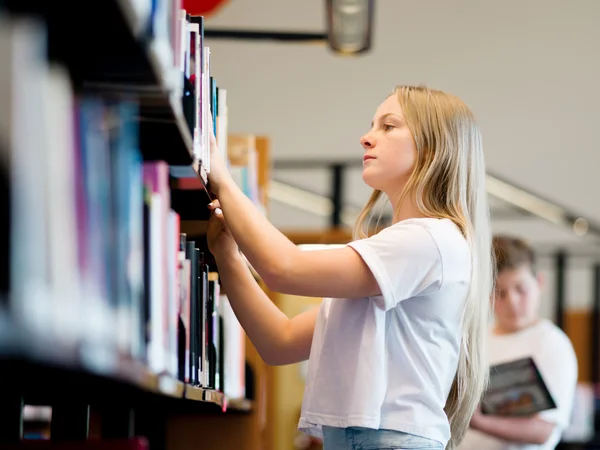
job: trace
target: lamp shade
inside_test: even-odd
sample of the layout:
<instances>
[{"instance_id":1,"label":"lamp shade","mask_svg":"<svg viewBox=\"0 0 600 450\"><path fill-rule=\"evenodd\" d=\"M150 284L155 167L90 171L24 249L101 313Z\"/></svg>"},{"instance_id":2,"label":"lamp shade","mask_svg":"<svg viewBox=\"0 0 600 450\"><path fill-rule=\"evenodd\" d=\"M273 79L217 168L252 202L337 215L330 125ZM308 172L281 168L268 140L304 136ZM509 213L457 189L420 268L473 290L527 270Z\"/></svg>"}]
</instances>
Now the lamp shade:
<instances>
[{"instance_id":1,"label":"lamp shade","mask_svg":"<svg viewBox=\"0 0 600 450\"><path fill-rule=\"evenodd\" d=\"M372 41L374 6L374 0L326 0L327 32L329 45L332 50L338 53L351 54L361 53L367 51L371 48Z\"/></svg>"}]
</instances>

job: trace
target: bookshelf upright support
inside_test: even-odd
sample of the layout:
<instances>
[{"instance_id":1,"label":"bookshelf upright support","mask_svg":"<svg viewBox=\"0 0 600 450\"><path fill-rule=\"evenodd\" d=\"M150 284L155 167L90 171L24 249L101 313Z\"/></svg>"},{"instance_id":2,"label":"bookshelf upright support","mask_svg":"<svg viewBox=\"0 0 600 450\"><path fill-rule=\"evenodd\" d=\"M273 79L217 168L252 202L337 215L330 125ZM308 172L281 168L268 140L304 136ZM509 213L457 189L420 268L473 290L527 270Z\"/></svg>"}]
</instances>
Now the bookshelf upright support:
<instances>
[{"instance_id":1,"label":"bookshelf upright support","mask_svg":"<svg viewBox=\"0 0 600 450\"><path fill-rule=\"evenodd\" d=\"M23 436L23 413L24 403L23 398L20 392L11 392L11 386L4 385L2 392L0 403L0 444L18 443Z\"/></svg>"},{"instance_id":2,"label":"bookshelf upright support","mask_svg":"<svg viewBox=\"0 0 600 450\"><path fill-rule=\"evenodd\" d=\"M51 437L52 440L61 441L74 441L85 440L88 438L90 417L90 405L75 400L65 399L52 404Z\"/></svg>"}]
</instances>

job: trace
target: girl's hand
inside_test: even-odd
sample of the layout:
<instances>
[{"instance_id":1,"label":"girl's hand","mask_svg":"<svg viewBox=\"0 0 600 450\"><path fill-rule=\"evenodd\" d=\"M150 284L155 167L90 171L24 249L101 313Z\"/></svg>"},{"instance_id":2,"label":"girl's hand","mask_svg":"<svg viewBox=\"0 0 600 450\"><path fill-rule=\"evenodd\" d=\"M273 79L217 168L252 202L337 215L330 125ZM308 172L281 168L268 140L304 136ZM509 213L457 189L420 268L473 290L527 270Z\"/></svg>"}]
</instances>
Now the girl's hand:
<instances>
[{"instance_id":1,"label":"girl's hand","mask_svg":"<svg viewBox=\"0 0 600 450\"><path fill-rule=\"evenodd\" d=\"M217 258L224 256L236 254L239 251L236 243L228 229L218 200L214 200L209 206L209 208L212 212L208 222L207 239L210 252Z\"/></svg>"},{"instance_id":2,"label":"girl's hand","mask_svg":"<svg viewBox=\"0 0 600 450\"><path fill-rule=\"evenodd\" d=\"M211 121L210 155L210 172L208 175L208 180L210 189L218 198L219 190L223 184L229 182L231 179L230 175L228 171L226 162L219 149L214 134L212 126L212 118Z\"/></svg>"}]
</instances>

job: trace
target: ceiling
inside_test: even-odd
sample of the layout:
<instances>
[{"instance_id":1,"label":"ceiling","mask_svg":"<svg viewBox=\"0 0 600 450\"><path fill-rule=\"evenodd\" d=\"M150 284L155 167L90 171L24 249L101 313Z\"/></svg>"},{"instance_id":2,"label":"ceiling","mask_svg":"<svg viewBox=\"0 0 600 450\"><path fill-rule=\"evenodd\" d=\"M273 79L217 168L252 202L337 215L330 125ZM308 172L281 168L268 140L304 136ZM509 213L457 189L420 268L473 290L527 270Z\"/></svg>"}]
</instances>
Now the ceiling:
<instances>
[{"instance_id":1,"label":"ceiling","mask_svg":"<svg viewBox=\"0 0 600 450\"><path fill-rule=\"evenodd\" d=\"M491 173L562 206L592 222L600 222L600 206L598 202L600 157L596 133L600 119L600 4L599 0L507 0L501 3L476 0L378 0L376 6L374 49L362 57L338 57L322 45L262 42L208 40L212 53L212 68L218 83L228 89L230 131L270 135L274 160L299 159L347 160L360 157L359 136L364 132L377 105L397 83L422 83L458 94L475 112L483 132L487 166ZM324 32L324 2L320 0L238 0L230 2L208 21L207 28ZM580 235L522 212L505 201L490 197L494 230L522 235L541 247L566 247L574 251L595 251L597 239ZM328 219L274 199L271 205L271 220L281 228L320 228L328 225ZM273 179L322 195L328 196L331 182L327 169L274 170ZM360 207L371 191L362 183L359 168L346 175L344 203Z\"/></svg>"}]
</instances>

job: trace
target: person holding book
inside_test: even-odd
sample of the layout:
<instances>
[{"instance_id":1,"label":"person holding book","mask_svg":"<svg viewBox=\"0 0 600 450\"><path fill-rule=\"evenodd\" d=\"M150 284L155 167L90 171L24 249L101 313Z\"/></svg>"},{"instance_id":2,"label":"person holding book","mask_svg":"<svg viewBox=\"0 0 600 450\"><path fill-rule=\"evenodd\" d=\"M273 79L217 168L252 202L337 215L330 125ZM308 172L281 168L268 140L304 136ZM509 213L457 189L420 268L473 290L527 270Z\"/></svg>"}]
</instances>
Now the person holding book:
<instances>
[{"instance_id":1,"label":"person holding book","mask_svg":"<svg viewBox=\"0 0 600 450\"><path fill-rule=\"evenodd\" d=\"M217 199L212 203L207 238L219 270L221 283L240 322L266 363L277 365L310 360L299 430L323 438L325 450L400 448L423 449L454 449L462 438L483 391L489 371L485 357L487 324L493 274L490 224L485 185L485 165L479 129L470 110L459 98L440 91L418 86L400 86L379 105L369 129L360 141L363 148L363 180L375 191L357 220L355 240L342 248L302 251L269 223L232 180L213 140L209 184ZM324 298L321 306L289 319L273 303L255 282L239 249L271 290L289 294ZM393 209L393 225L372 234L367 226L374 206L383 193L388 197Z\"/></svg>"},{"instance_id":2,"label":"person holding book","mask_svg":"<svg viewBox=\"0 0 600 450\"><path fill-rule=\"evenodd\" d=\"M493 240L497 274L494 301L495 320L490 330L489 355L491 364L508 363L531 357L557 407L523 417L484 414L478 409L471 420L470 429L459 449L463 450L553 450L559 441L562 432L570 423L578 372L576 355L569 339L559 328L548 320L539 318L539 310L543 280L542 275L536 272L534 251L525 241L511 236L496 236Z\"/></svg>"}]
</instances>

